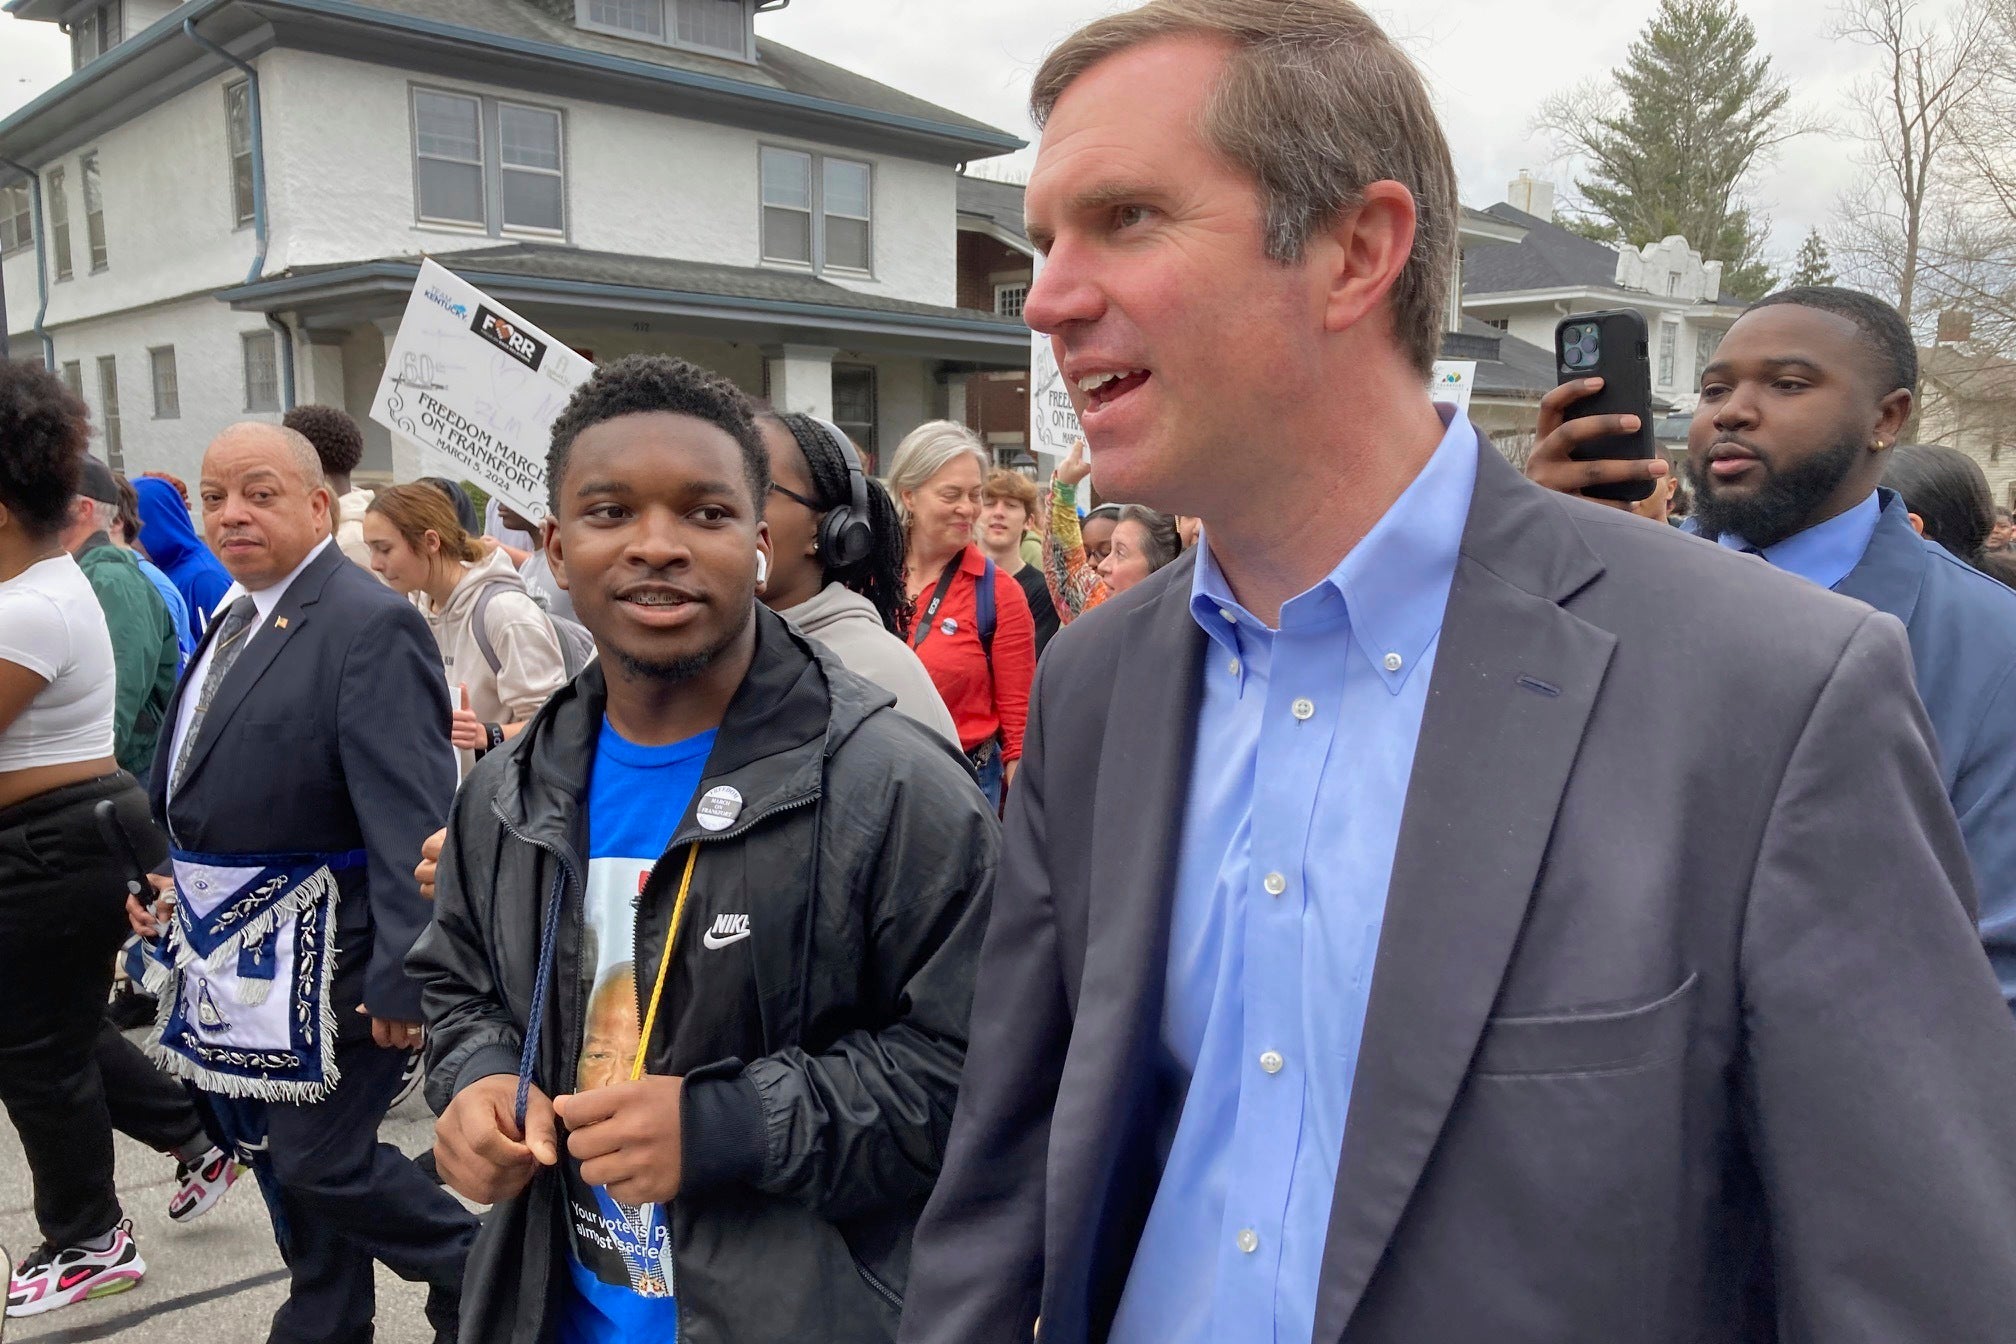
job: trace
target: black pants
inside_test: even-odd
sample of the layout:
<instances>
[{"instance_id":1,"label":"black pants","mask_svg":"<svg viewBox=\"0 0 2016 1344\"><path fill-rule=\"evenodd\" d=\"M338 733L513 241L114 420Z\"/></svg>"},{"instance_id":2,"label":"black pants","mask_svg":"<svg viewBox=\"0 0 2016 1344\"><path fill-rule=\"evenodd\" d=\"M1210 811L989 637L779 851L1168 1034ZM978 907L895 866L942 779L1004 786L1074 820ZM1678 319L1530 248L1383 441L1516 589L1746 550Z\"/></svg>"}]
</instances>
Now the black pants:
<instances>
[{"instance_id":1,"label":"black pants","mask_svg":"<svg viewBox=\"0 0 2016 1344\"><path fill-rule=\"evenodd\" d=\"M378 1048L370 1038L368 1021L354 1012L354 999L339 995L338 1085L323 1101L310 1105L270 1104L266 1109L270 1172L278 1189L286 1231L281 1248L293 1278L290 1295L275 1316L269 1337L273 1344L369 1344L375 1308L373 1260L383 1262L403 1279L430 1285L427 1313L436 1330L452 1340L465 1262L478 1227L478 1219L397 1150L378 1141L378 1128L399 1088L406 1052Z\"/></svg>"},{"instance_id":2,"label":"black pants","mask_svg":"<svg viewBox=\"0 0 2016 1344\"><path fill-rule=\"evenodd\" d=\"M191 1141L203 1128L183 1087L161 1073L103 1020L115 955L127 933L125 864L112 855L98 831L92 808L110 798L146 863L164 856L165 845L149 853L148 801L130 776L123 773L52 791L0 812L0 1100L19 1135L30 1168L37 1220L44 1240L60 1248L103 1235L122 1218L114 1189L113 1127L165 1152Z\"/></svg>"}]
</instances>

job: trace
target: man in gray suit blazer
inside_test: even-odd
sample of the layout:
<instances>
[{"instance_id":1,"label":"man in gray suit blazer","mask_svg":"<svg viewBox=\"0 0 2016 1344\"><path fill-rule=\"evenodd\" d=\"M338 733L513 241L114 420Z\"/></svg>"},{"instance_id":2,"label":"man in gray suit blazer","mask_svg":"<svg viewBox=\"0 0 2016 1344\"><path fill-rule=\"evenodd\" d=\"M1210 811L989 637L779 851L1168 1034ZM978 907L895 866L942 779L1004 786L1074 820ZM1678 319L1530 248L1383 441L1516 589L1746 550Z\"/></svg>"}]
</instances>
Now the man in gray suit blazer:
<instances>
[{"instance_id":1,"label":"man in gray suit blazer","mask_svg":"<svg viewBox=\"0 0 2016 1344\"><path fill-rule=\"evenodd\" d=\"M1069 38L1037 75L1034 104L1046 135L1026 200L1047 264L1026 304L1078 395L1102 492L1204 517L1199 549L1061 633L1041 664L980 976L964 1085L942 1177L918 1231L901 1340L915 1344L1063 1341L1583 1344L2007 1340L2016 1319L2016 1034L1972 930L1974 887L1895 619L1667 529L1535 488L1423 394L1453 267L1454 173L1418 74L1349 0L1159 0Z\"/></svg>"}]
</instances>

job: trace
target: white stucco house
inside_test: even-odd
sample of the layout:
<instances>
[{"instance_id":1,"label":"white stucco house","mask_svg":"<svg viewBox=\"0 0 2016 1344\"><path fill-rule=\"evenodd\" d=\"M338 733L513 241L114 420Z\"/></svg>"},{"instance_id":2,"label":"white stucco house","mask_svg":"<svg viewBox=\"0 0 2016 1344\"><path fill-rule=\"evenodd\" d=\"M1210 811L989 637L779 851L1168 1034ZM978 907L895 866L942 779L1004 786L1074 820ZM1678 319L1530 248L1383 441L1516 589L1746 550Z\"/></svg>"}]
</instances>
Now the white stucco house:
<instances>
[{"instance_id":1,"label":"white stucco house","mask_svg":"<svg viewBox=\"0 0 2016 1344\"><path fill-rule=\"evenodd\" d=\"M40 348L89 401L108 455L128 468L191 475L221 425L311 401L342 405L368 427L364 472L410 477L417 465L365 416L422 253L434 257L599 361L638 350L674 353L715 369L783 406L831 415L873 453L928 416L960 415L968 374L1026 368L1028 333L1018 317L959 305L956 254L959 167L1021 147L1018 138L757 36L758 0L5 0L13 16L66 25L78 67L67 80L0 122L0 262L7 331L17 356Z\"/></svg>"},{"instance_id":2,"label":"white stucco house","mask_svg":"<svg viewBox=\"0 0 2016 1344\"><path fill-rule=\"evenodd\" d=\"M1509 202L1492 206L1483 213L1525 230L1519 243L1478 245L1465 248L1462 293L1463 315L1546 352L1551 367L1556 323L1571 313L1626 308L1640 312L1647 324L1654 399L1673 410L1690 413L1697 399L1698 374L1746 304L1721 294L1722 263L1705 259L1683 238L1674 235L1640 249L1610 247L1553 223L1553 186L1522 173L1508 188Z\"/></svg>"}]
</instances>

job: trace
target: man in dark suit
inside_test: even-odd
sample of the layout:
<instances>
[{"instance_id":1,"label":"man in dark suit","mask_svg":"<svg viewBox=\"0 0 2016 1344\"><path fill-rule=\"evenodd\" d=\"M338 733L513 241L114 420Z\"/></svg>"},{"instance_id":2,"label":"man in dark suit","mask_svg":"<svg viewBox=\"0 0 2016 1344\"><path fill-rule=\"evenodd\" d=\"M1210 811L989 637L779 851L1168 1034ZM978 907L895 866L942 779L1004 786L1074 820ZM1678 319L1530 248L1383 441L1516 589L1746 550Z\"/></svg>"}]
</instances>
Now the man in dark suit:
<instances>
[{"instance_id":1,"label":"man in dark suit","mask_svg":"<svg viewBox=\"0 0 2016 1344\"><path fill-rule=\"evenodd\" d=\"M1204 518L1202 545L1057 637L1042 665L976 997L966 1075L943 1174L917 1235L902 1340L927 1344L1054 1342L1399 1344L2003 1340L2016 1313L2016 1032L1976 945L1967 863L1894 619L1645 521L1538 490L1423 391L1445 319L1458 209L1449 157L1418 72L1349 0L1160 0L1068 38L1037 75L1033 102L1045 135L1027 197L1031 236L1048 256L1024 312L1052 341L1081 410L1102 493Z\"/></svg>"},{"instance_id":2,"label":"man in dark suit","mask_svg":"<svg viewBox=\"0 0 2016 1344\"><path fill-rule=\"evenodd\" d=\"M1918 380L1917 350L1909 326L1889 303L1838 287L1796 287L1767 296L1738 320L1698 376L1700 400L1692 422L1686 470L1697 504L1687 529L1894 616L1907 626L1916 686L1935 733L1944 783L1962 830L1980 894L1980 932L2006 1000L2016 1005L2016 594L1916 531L1903 500L1880 485L1893 446L1911 417ZM1611 415L1563 421L1560 413L1594 388L1569 382L1543 398L1539 442L1528 462L1528 476L1548 487L1574 493L1589 484L1639 481L1671 472L1664 460L1575 462L1569 455L1581 442L1619 428Z\"/></svg>"},{"instance_id":3,"label":"man in dark suit","mask_svg":"<svg viewBox=\"0 0 2016 1344\"><path fill-rule=\"evenodd\" d=\"M198 1086L242 1150L252 1150L294 1284L272 1325L273 1344L363 1344L372 1337L374 1259L430 1288L428 1314L440 1338L453 1339L462 1271L476 1220L376 1134L420 1033L419 989L402 963L430 915L411 874L421 841L443 822L456 785L446 686L430 631L413 608L346 560L330 539L330 496L312 447L291 429L246 423L226 430L206 453L200 491L208 540L236 581L178 688L150 784L155 815L170 835L178 892L168 937L176 972L157 1058Z\"/></svg>"}]
</instances>

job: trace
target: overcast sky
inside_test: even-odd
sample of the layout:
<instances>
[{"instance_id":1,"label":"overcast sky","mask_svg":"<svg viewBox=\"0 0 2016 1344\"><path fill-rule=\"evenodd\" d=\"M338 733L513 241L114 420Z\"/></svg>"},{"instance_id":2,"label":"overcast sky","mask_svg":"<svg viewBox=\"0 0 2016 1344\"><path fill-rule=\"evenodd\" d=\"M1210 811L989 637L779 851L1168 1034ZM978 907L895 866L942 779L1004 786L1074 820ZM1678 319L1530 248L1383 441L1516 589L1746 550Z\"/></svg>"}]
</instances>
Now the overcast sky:
<instances>
[{"instance_id":1,"label":"overcast sky","mask_svg":"<svg viewBox=\"0 0 2016 1344\"><path fill-rule=\"evenodd\" d=\"M1630 41L1656 7L1656 0L1440 0L1429 6L1373 0L1373 6L1429 74L1454 147L1465 202L1481 208L1503 199L1506 184L1523 168L1565 186L1568 170L1552 161L1552 146L1530 124L1544 97L1621 64ZM1081 22L1125 4L1103 0L796 0L787 10L759 17L759 33L1034 140L1023 106L1030 77L1047 48ZM1867 50L1820 40L1828 9L1825 0L1744 0L1764 50L1792 85L1796 106L1818 122L1841 124L1854 76L1870 64ZM1839 193L1860 174L1851 142L1814 135L1792 143L1752 186L1752 202L1773 219L1773 249L1786 260L1811 226L1827 224ZM66 42L52 25L0 17L0 109L10 110L59 81L68 71ZM1955 0L1927 0L1932 13L1949 10ZM1032 150L1007 163L1026 169Z\"/></svg>"}]
</instances>

